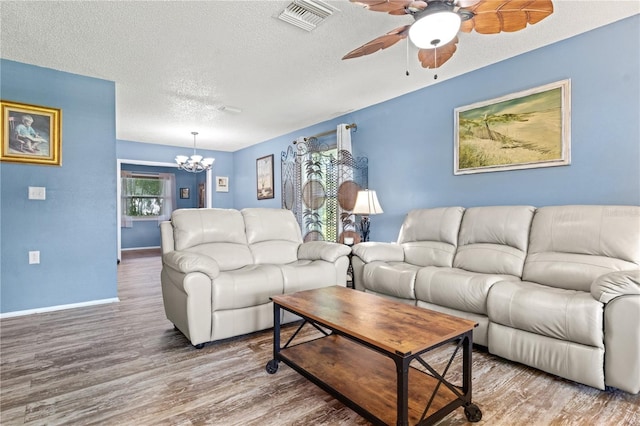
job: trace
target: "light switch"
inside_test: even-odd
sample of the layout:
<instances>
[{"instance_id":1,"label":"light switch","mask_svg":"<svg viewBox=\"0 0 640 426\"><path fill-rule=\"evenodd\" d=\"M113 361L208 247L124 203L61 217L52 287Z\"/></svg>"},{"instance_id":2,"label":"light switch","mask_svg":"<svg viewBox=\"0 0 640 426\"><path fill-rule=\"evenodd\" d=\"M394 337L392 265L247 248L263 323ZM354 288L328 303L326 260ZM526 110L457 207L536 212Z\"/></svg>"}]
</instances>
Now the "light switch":
<instances>
[{"instance_id":1,"label":"light switch","mask_svg":"<svg viewBox=\"0 0 640 426\"><path fill-rule=\"evenodd\" d=\"M31 187L30 185L28 194L28 198L34 200L45 200L46 198L46 188L44 187Z\"/></svg>"},{"instance_id":2,"label":"light switch","mask_svg":"<svg viewBox=\"0 0 640 426\"><path fill-rule=\"evenodd\" d=\"M40 262L40 252L38 251L29 251L29 264L39 264Z\"/></svg>"}]
</instances>

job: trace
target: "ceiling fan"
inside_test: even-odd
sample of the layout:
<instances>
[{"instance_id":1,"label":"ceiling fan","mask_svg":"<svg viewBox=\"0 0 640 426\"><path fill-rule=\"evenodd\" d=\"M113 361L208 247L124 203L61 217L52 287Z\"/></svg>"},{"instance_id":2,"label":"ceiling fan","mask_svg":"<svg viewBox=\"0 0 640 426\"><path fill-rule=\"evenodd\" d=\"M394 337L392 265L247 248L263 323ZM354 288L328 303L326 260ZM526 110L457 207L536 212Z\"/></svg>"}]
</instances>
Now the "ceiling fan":
<instances>
[{"instance_id":1,"label":"ceiling fan","mask_svg":"<svg viewBox=\"0 0 640 426\"><path fill-rule=\"evenodd\" d=\"M412 15L415 20L412 24L401 26L373 40L350 52L342 58L343 60L368 55L387 48L408 37L419 48L418 58L424 68L438 68L450 59L457 50L458 32L470 32L474 30L481 34L496 34L502 32L514 32L522 30L529 24L535 24L553 13L553 5L551 0L424 0L420 1L402 0L349 0L373 11L386 12L392 15Z\"/></svg>"}]
</instances>

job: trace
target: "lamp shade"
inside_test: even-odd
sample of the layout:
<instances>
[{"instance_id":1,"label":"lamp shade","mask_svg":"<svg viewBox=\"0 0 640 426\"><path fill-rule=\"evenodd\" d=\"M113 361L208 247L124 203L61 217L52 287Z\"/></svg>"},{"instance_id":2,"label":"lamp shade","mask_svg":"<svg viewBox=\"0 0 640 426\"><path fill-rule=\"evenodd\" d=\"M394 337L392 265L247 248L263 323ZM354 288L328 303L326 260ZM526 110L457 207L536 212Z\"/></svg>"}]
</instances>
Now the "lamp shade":
<instances>
[{"instance_id":1,"label":"lamp shade","mask_svg":"<svg viewBox=\"0 0 640 426\"><path fill-rule=\"evenodd\" d=\"M375 190L362 190L358 191L354 207L352 211L355 214L367 215L371 215L383 213L383 210L379 203L377 195Z\"/></svg>"},{"instance_id":2,"label":"lamp shade","mask_svg":"<svg viewBox=\"0 0 640 426\"><path fill-rule=\"evenodd\" d=\"M413 44L422 49L430 49L439 47L445 45L454 38L460 29L461 21L460 15L451 11L440 11L433 13L427 14L416 21L409 29L409 37Z\"/></svg>"}]
</instances>

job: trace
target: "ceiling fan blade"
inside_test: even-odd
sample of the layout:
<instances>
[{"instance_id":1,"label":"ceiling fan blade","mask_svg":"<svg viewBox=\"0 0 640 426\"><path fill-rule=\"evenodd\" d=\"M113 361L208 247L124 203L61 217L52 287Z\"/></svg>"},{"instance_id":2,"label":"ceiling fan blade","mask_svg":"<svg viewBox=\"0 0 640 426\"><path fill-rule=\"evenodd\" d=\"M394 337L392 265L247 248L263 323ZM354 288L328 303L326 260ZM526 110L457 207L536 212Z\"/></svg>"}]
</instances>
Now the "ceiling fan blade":
<instances>
[{"instance_id":1,"label":"ceiling fan blade","mask_svg":"<svg viewBox=\"0 0 640 426\"><path fill-rule=\"evenodd\" d=\"M427 8L427 1L399 0L349 0L352 2L363 6L369 10L373 11L386 12L393 15L403 15L407 13L405 9L408 8L413 8L418 11Z\"/></svg>"},{"instance_id":2,"label":"ceiling fan blade","mask_svg":"<svg viewBox=\"0 0 640 426\"><path fill-rule=\"evenodd\" d=\"M524 29L528 23L532 25L544 19L553 13L553 5L551 0L482 0L472 6L466 8L476 14L473 18L462 23L460 31L469 32L473 30L481 34L496 34L502 32L515 32Z\"/></svg>"},{"instance_id":3,"label":"ceiling fan blade","mask_svg":"<svg viewBox=\"0 0 640 426\"><path fill-rule=\"evenodd\" d=\"M418 58L421 63L423 68L428 68L433 69L438 68L449 60L457 50L458 37L456 36L452 41L443 46L433 49L420 49L418 52Z\"/></svg>"},{"instance_id":4,"label":"ceiling fan blade","mask_svg":"<svg viewBox=\"0 0 640 426\"><path fill-rule=\"evenodd\" d=\"M387 48L395 44L399 41L407 37L408 31L410 25L406 25L395 29L384 35L370 41L345 55L342 59L348 59L368 55Z\"/></svg>"}]
</instances>

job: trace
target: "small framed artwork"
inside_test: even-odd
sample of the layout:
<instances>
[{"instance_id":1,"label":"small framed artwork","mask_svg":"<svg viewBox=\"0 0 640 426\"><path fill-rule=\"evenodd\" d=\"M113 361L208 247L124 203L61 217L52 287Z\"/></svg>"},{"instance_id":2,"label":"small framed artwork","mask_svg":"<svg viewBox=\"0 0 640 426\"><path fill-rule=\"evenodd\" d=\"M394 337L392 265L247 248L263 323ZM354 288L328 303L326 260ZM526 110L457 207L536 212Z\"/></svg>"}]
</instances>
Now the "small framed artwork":
<instances>
[{"instance_id":1,"label":"small framed artwork","mask_svg":"<svg viewBox=\"0 0 640 426\"><path fill-rule=\"evenodd\" d=\"M568 79L455 109L454 175L499 171L570 165L570 132L571 126L570 81Z\"/></svg>"},{"instance_id":2,"label":"small framed artwork","mask_svg":"<svg viewBox=\"0 0 640 426\"><path fill-rule=\"evenodd\" d=\"M183 199L189 199L190 197L190 189L188 188L180 188L180 198Z\"/></svg>"},{"instance_id":3,"label":"small framed artwork","mask_svg":"<svg viewBox=\"0 0 640 426\"><path fill-rule=\"evenodd\" d=\"M257 159L256 162L257 190L257 198L258 200L274 198L274 155L272 154Z\"/></svg>"},{"instance_id":4,"label":"small framed artwork","mask_svg":"<svg viewBox=\"0 0 640 426\"><path fill-rule=\"evenodd\" d=\"M216 176L216 192L229 192L229 179L228 177L220 176Z\"/></svg>"},{"instance_id":5,"label":"small framed artwork","mask_svg":"<svg viewBox=\"0 0 640 426\"><path fill-rule=\"evenodd\" d=\"M1 112L1 121L0 130L1 138L0 161L17 163L61 166L61 109L32 105L2 100L0 104Z\"/></svg>"}]
</instances>

